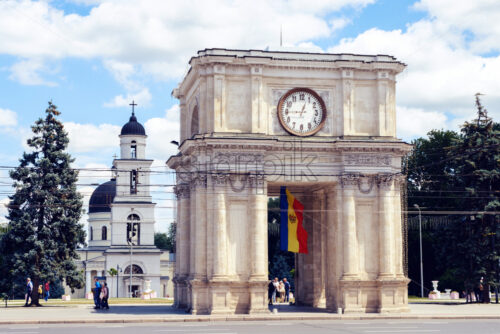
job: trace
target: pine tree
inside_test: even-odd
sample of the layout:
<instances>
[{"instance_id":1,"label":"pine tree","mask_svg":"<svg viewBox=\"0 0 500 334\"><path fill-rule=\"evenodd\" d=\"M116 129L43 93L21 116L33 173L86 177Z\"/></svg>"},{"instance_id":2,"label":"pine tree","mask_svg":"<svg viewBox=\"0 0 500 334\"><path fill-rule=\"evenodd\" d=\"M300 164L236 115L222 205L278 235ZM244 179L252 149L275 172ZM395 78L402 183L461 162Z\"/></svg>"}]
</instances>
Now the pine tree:
<instances>
[{"instance_id":1,"label":"pine tree","mask_svg":"<svg viewBox=\"0 0 500 334\"><path fill-rule=\"evenodd\" d=\"M456 167L454 174L456 184L465 190L466 198L461 205L461 210L470 211L472 214L465 215L462 224L460 240L453 252L455 261L462 264L463 273L467 280L469 286L477 286L481 277L483 277L484 290L489 291L491 285L498 281L498 262L500 258L500 221L499 217L500 205L498 194L500 187L500 131L481 104L478 93L476 97L477 118L471 122L466 122L461 129L461 134L449 152L449 157L455 161ZM489 302L489 294L485 293L484 302Z\"/></svg>"},{"instance_id":2,"label":"pine tree","mask_svg":"<svg viewBox=\"0 0 500 334\"><path fill-rule=\"evenodd\" d=\"M14 182L15 193L11 196L8 211L9 229L2 239L0 250L4 256L3 266L7 269L1 285L4 289L14 282L30 277L33 283L32 305L40 306L36 287L47 280L54 281L64 279L66 284L73 288L81 288L83 284L83 277L73 261L78 258L76 251L77 246L85 242L85 233L79 221L82 214L82 198L76 189L78 172L69 166L75 160L64 150L68 147L69 140L61 122L56 118L60 113L50 101L44 118L39 118L32 127L34 136L26 142L32 151L24 153L17 168L9 173Z\"/></svg>"}]
</instances>

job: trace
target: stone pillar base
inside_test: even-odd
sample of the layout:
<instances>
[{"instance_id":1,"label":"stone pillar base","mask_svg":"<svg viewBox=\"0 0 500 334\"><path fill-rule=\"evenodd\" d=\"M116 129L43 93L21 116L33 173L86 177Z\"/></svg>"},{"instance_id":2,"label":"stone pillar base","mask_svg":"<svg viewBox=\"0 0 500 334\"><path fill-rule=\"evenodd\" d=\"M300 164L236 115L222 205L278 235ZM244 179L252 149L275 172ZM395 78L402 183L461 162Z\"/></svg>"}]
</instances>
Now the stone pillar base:
<instances>
[{"instance_id":1,"label":"stone pillar base","mask_svg":"<svg viewBox=\"0 0 500 334\"><path fill-rule=\"evenodd\" d=\"M398 279L393 276L392 278L386 278L374 280L340 280L340 293L339 297L341 301L339 304L345 314L354 313L386 313L409 312L408 306L407 289L408 279Z\"/></svg>"},{"instance_id":2,"label":"stone pillar base","mask_svg":"<svg viewBox=\"0 0 500 334\"><path fill-rule=\"evenodd\" d=\"M230 301L230 291L229 287L231 283L223 277L218 277L209 281L210 314L226 314L230 313L229 303Z\"/></svg>"},{"instance_id":3,"label":"stone pillar base","mask_svg":"<svg viewBox=\"0 0 500 334\"><path fill-rule=\"evenodd\" d=\"M410 310L408 306L407 287L410 280L406 278L396 278L394 277L391 279L385 277L381 277L377 280L377 284L379 293L379 306L376 312L383 313L394 313L409 312Z\"/></svg>"},{"instance_id":4,"label":"stone pillar base","mask_svg":"<svg viewBox=\"0 0 500 334\"><path fill-rule=\"evenodd\" d=\"M266 280L253 280L249 282L249 286L250 300L248 312L250 314L269 313L268 304L268 293L267 289L268 281Z\"/></svg>"},{"instance_id":5,"label":"stone pillar base","mask_svg":"<svg viewBox=\"0 0 500 334\"><path fill-rule=\"evenodd\" d=\"M190 303L188 310L191 314L209 314L208 291L208 284L206 280L198 279L193 279L188 281L190 297L191 302Z\"/></svg>"}]
</instances>

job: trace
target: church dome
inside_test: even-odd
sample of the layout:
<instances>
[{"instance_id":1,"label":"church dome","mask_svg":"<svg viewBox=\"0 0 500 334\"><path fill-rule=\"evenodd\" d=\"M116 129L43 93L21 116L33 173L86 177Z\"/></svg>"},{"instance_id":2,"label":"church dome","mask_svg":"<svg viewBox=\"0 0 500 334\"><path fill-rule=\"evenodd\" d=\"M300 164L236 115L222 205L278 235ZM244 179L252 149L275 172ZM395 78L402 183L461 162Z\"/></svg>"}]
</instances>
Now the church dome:
<instances>
[{"instance_id":1,"label":"church dome","mask_svg":"<svg viewBox=\"0 0 500 334\"><path fill-rule=\"evenodd\" d=\"M143 126L143 125L138 122L137 123L137 119L134 114L133 112L131 118L130 116L129 122L124 125L121 130L121 135L140 135L145 136L145 130Z\"/></svg>"},{"instance_id":2,"label":"church dome","mask_svg":"<svg viewBox=\"0 0 500 334\"><path fill-rule=\"evenodd\" d=\"M89 204L89 208L88 213L111 212L111 207L110 205L113 201L116 194L116 181L117 180L113 179L100 185L95 189L90 198Z\"/></svg>"}]
</instances>

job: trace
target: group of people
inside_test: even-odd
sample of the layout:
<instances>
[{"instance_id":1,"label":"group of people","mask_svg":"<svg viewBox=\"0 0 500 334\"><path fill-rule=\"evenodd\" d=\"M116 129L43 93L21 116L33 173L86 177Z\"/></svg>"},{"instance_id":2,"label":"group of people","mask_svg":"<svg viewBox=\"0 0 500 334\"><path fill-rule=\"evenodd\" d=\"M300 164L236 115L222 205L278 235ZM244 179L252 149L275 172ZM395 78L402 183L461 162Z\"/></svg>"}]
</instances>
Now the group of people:
<instances>
[{"instance_id":1,"label":"group of people","mask_svg":"<svg viewBox=\"0 0 500 334\"><path fill-rule=\"evenodd\" d=\"M40 284L38 287L38 291L39 299L40 299L44 298L47 303L49 296L50 298L50 280L47 280L44 285ZM33 288L33 284L30 278L28 277L26 281L25 294L25 307L30 306L30 304L32 300Z\"/></svg>"},{"instance_id":2,"label":"group of people","mask_svg":"<svg viewBox=\"0 0 500 334\"><path fill-rule=\"evenodd\" d=\"M278 302L290 302L290 284L287 280L287 278L283 278L280 282L276 276L274 279L269 282L268 289L268 293L269 305L272 305Z\"/></svg>"},{"instance_id":3,"label":"group of people","mask_svg":"<svg viewBox=\"0 0 500 334\"><path fill-rule=\"evenodd\" d=\"M109 290L106 282L103 283L99 282L98 278L94 278L95 286L93 290L93 294L95 306L94 308L97 309L109 309L108 301L109 295Z\"/></svg>"}]
</instances>

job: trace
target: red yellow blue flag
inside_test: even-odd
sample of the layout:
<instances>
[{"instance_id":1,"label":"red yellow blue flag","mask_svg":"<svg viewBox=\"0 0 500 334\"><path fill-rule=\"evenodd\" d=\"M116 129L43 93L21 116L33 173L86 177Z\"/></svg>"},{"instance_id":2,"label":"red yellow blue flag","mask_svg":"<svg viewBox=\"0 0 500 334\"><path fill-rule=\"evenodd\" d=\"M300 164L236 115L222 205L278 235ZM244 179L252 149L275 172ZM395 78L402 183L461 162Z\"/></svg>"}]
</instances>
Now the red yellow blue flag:
<instances>
[{"instance_id":1,"label":"red yellow blue flag","mask_svg":"<svg viewBox=\"0 0 500 334\"><path fill-rule=\"evenodd\" d=\"M286 187L281 187L280 196L280 246L281 250L297 253L308 253L307 246L307 239L308 235L303 226L303 213L304 207L289 191Z\"/></svg>"}]
</instances>

